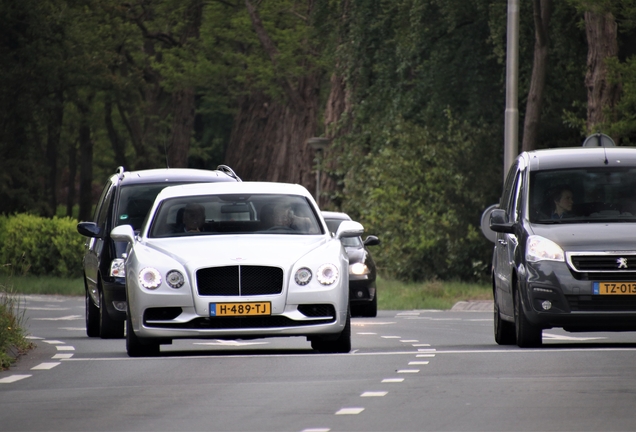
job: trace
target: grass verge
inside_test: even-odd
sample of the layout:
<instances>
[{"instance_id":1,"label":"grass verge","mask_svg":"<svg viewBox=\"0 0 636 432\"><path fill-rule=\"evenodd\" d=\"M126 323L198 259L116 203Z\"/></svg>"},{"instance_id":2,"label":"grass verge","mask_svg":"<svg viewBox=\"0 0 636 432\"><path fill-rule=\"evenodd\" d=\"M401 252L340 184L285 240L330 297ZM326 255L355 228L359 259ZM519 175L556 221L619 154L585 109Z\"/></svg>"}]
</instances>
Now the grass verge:
<instances>
[{"instance_id":1,"label":"grass verge","mask_svg":"<svg viewBox=\"0 0 636 432\"><path fill-rule=\"evenodd\" d=\"M25 311L21 306L20 295L15 291L11 285L0 284L0 370L7 369L15 360L20 355L31 349L33 345L26 338L24 327L25 321Z\"/></svg>"},{"instance_id":2,"label":"grass verge","mask_svg":"<svg viewBox=\"0 0 636 432\"><path fill-rule=\"evenodd\" d=\"M57 295L80 296L84 296L84 286L81 278L72 279L51 277L21 276L4 276L0 277L0 285L5 284L9 284L13 286L13 291L22 294L40 294Z\"/></svg>"},{"instance_id":3,"label":"grass verge","mask_svg":"<svg viewBox=\"0 0 636 432\"><path fill-rule=\"evenodd\" d=\"M417 283L406 283L379 278L377 282L378 290L378 308L386 310L401 310L424 309L449 310L456 303L460 301L475 301L492 300L492 289L489 285L458 282L451 282L433 281Z\"/></svg>"}]
</instances>

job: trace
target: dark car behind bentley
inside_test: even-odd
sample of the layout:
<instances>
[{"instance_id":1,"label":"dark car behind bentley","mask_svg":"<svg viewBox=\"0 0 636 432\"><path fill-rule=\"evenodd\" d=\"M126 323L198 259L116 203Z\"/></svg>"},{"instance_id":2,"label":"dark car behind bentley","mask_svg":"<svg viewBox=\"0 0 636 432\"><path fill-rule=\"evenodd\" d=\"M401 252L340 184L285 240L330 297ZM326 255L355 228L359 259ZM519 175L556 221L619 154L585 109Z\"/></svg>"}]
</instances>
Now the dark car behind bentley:
<instances>
[{"instance_id":1,"label":"dark car behind bentley","mask_svg":"<svg viewBox=\"0 0 636 432\"><path fill-rule=\"evenodd\" d=\"M543 150L522 153L515 161L508 174L499 206L490 215L490 227L496 234L492 272L495 307L495 341L500 344L518 344L521 348L542 345L542 330L557 327L571 332L584 331L636 331L636 149L621 147L576 148Z\"/></svg>"},{"instance_id":2,"label":"dark car behind bentley","mask_svg":"<svg viewBox=\"0 0 636 432\"><path fill-rule=\"evenodd\" d=\"M123 254L127 247L127 242L115 242L110 237L110 231L116 226L125 224L132 225L135 230L140 229L158 193L165 187L178 184L228 181L235 182L241 180L231 168L221 164L216 170L182 169L172 168L131 171L125 171L122 166L107 180L96 207L93 221L80 222L77 227L79 233L87 237L83 260L83 272L85 287L85 314L87 335L91 337L119 338L124 336L124 323L126 316L126 302Z\"/></svg>"},{"instance_id":3,"label":"dark car behind bentley","mask_svg":"<svg viewBox=\"0 0 636 432\"><path fill-rule=\"evenodd\" d=\"M370 235L363 241L360 237L355 237L343 239L342 242L349 258L349 283L351 312L353 316L374 317L377 315L377 291L376 280L377 276L376 267L372 257L367 247L380 244L380 240L376 236ZM329 230L333 233L337 232L338 227L343 220L352 220L346 213L323 211L322 213Z\"/></svg>"}]
</instances>

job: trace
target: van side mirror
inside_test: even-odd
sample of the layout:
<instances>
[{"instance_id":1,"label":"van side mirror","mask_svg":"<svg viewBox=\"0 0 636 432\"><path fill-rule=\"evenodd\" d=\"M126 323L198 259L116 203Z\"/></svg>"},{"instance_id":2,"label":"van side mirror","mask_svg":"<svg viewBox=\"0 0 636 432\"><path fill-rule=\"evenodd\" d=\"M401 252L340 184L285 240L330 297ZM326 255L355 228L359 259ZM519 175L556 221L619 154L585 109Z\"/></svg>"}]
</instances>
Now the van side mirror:
<instances>
[{"instance_id":1,"label":"van side mirror","mask_svg":"<svg viewBox=\"0 0 636 432\"><path fill-rule=\"evenodd\" d=\"M506 233L514 233L514 228L513 223L508 222L508 217L505 210L501 209L496 209L491 212L490 217L490 227L493 231L497 232Z\"/></svg>"}]
</instances>

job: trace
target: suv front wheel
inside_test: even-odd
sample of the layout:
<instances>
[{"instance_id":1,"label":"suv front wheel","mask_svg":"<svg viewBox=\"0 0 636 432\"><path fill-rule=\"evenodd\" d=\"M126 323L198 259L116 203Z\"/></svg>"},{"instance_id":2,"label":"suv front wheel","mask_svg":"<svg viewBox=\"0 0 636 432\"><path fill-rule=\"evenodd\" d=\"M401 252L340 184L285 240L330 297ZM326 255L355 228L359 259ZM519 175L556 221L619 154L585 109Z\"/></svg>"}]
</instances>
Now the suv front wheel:
<instances>
[{"instance_id":1,"label":"suv front wheel","mask_svg":"<svg viewBox=\"0 0 636 432\"><path fill-rule=\"evenodd\" d=\"M94 305L93 301L89 293L88 288L85 291L85 310L86 332L88 337L100 337L100 309Z\"/></svg>"},{"instance_id":2,"label":"suv front wheel","mask_svg":"<svg viewBox=\"0 0 636 432\"><path fill-rule=\"evenodd\" d=\"M100 337L104 339L124 338L124 323L119 320L115 320L111 318L106 307L103 289L100 287L99 291L100 297L99 319L100 325ZM89 302L92 304L89 298Z\"/></svg>"}]
</instances>

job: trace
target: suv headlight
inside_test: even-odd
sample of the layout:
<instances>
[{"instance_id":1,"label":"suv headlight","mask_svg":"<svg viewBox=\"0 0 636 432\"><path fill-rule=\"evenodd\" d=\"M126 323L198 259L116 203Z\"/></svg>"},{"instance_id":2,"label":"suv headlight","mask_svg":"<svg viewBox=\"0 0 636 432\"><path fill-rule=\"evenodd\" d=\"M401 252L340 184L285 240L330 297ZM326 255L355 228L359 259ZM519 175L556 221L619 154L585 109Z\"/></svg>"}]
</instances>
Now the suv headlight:
<instances>
[{"instance_id":1,"label":"suv headlight","mask_svg":"<svg viewBox=\"0 0 636 432\"><path fill-rule=\"evenodd\" d=\"M561 247L552 241L543 237L534 235L528 237L526 248L526 260L530 262L535 262L544 260L559 261L565 261L564 257L564 253Z\"/></svg>"},{"instance_id":2,"label":"suv headlight","mask_svg":"<svg viewBox=\"0 0 636 432\"><path fill-rule=\"evenodd\" d=\"M112 260L110 268L110 276L113 277L125 277L125 263L124 259L121 258L117 258Z\"/></svg>"}]
</instances>

